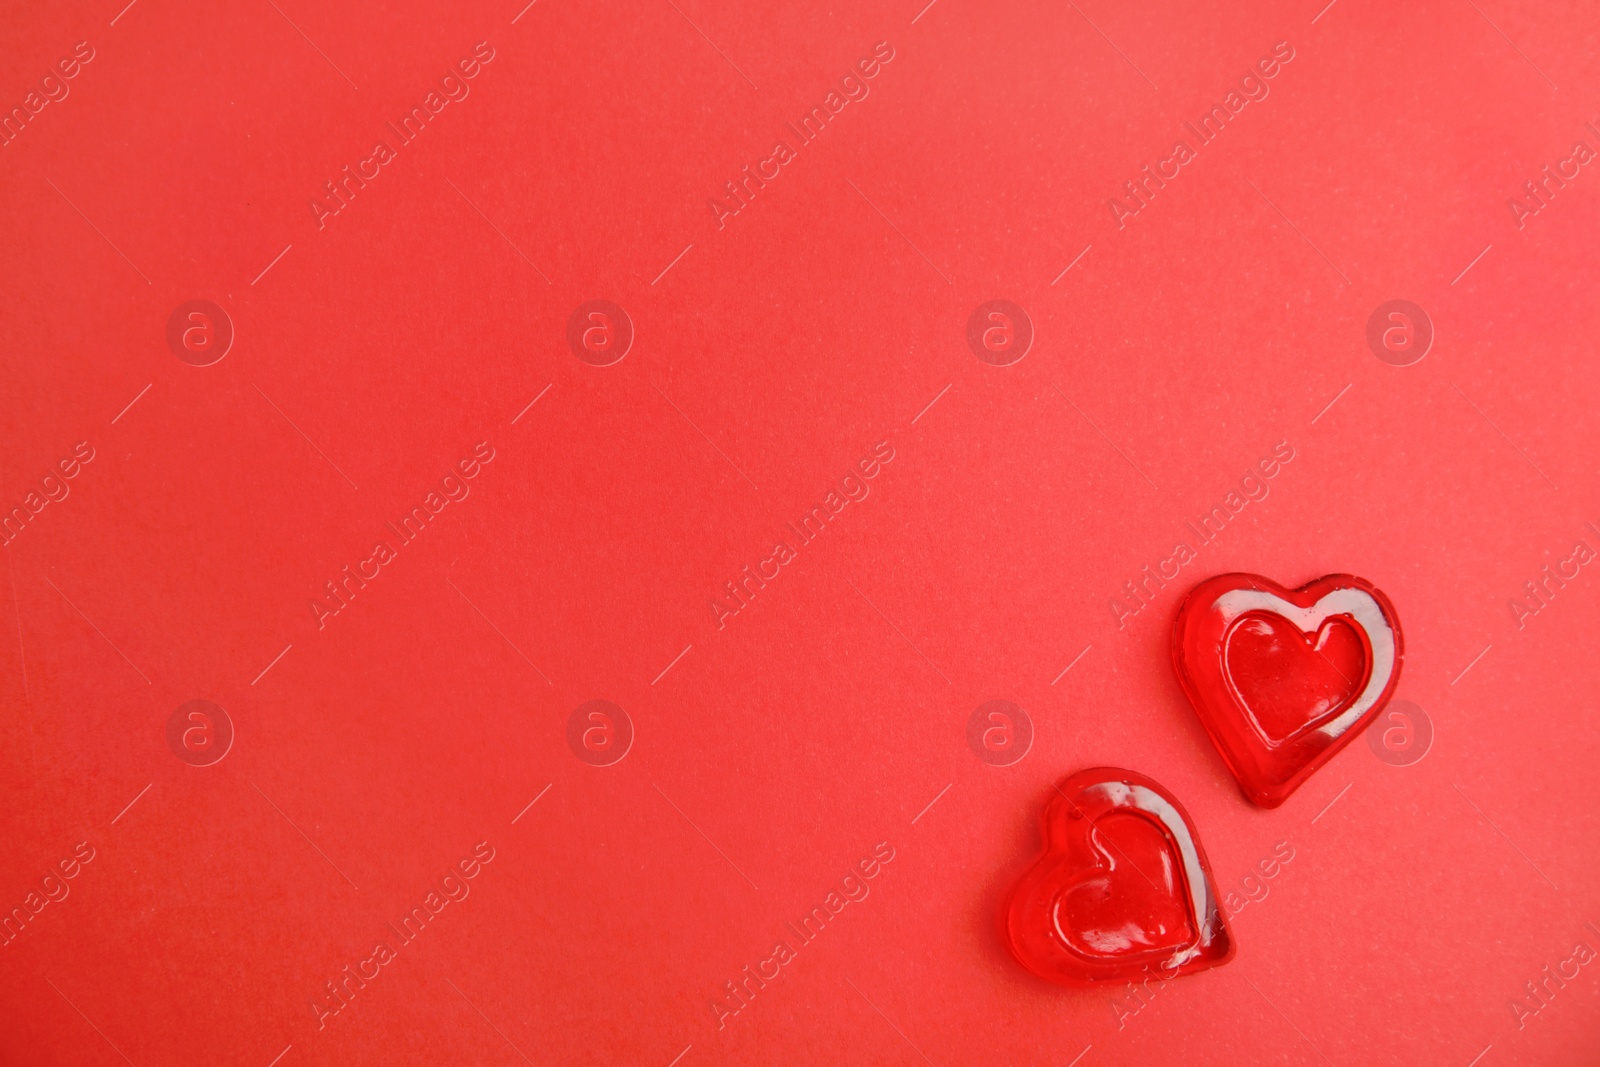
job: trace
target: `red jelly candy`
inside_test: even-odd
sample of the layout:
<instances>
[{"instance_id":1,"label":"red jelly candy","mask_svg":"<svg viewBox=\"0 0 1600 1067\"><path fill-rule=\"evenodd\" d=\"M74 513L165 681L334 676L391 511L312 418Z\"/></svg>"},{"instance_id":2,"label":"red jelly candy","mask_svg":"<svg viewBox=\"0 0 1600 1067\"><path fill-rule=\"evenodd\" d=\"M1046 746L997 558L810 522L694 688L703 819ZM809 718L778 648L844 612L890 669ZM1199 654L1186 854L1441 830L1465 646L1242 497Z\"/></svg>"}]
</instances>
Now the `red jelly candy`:
<instances>
[{"instance_id":1,"label":"red jelly candy","mask_svg":"<svg viewBox=\"0 0 1600 1067\"><path fill-rule=\"evenodd\" d=\"M1203 581L1188 594L1179 610L1173 634L1172 654L1178 678L1200 720L1247 796L1259 806L1276 807L1355 736L1387 705L1398 683L1404 649L1395 609L1383 593L1361 578L1337 573L1290 591L1258 575L1226 574Z\"/></svg>"},{"instance_id":2,"label":"red jelly candy","mask_svg":"<svg viewBox=\"0 0 1600 1067\"><path fill-rule=\"evenodd\" d=\"M1219 907L1207 860L1185 811L1173 796L1150 778L1132 771L1101 767L1079 772L1058 785L1041 818L1044 852L1013 888L1005 914L1005 933L1013 954L1028 970L1049 981L1071 985L1128 980L1147 975L1169 978L1228 962L1235 950Z\"/></svg>"}]
</instances>

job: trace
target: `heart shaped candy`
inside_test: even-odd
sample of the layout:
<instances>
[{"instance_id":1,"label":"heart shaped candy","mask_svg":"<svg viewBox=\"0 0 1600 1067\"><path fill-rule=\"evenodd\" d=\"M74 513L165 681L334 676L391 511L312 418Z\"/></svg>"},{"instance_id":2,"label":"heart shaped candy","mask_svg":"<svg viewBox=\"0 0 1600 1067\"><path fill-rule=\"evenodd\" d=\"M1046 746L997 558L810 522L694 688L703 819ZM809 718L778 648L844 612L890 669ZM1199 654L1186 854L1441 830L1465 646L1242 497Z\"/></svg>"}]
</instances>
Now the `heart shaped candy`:
<instances>
[{"instance_id":1,"label":"heart shaped candy","mask_svg":"<svg viewBox=\"0 0 1600 1067\"><path fill-rule=\"evenodd\" d=\"M1218 965L1231 958L1234 948L1219 908L1208 864L1186 812L1166 790L1143 774L1103 766L1079 772L1061 783L1046 805L1041 822L1045 851L1015 885L1004 913L1004 933L1014 956L1031 972L1050 981L1070 985L1127 980L1146 975L1168 978Z\"/></svg>"},{"instance_id":2,"label":"heart shaped candy","mask_svg":"<svg viewBox=\"0 0 1600 1067\"><path fill-rule=\"evenodd\" d=\"M1211 739L1248 797L1262 807L1277 807L1382 711L1398 684L1403 652L1402 637L1394 607L1385 595L1365 580L1349 575L1328 575L1292 591L1254 574L1226 574L1203 581L1190 592L1180 607L1173 633L1172 654L1179 681Z\"/></svg>"}]
</instances>

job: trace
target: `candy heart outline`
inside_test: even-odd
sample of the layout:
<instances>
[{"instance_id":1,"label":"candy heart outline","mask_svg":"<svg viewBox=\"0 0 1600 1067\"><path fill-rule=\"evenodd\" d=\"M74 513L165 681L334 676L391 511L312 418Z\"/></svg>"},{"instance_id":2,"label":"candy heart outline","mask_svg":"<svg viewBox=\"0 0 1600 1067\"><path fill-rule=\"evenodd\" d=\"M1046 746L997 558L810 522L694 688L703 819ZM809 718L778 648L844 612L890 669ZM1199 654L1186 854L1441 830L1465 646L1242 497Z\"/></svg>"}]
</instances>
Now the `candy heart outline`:
<instances>
[{"instance_id":1,"label":"candy heart outline","mask_svg":"<svg viewBox=\"0 0 1600 1067\"><path fill-rule=\"evenodd\" d=\"M1177 798L1148 776L1125 769L1101 766L1080 771L1057 784L1039 819L1043 849L1011 888L1003 913L1001 932L1014 958L1036 976L1059 985L1081 986L1128 980L1153 973L1169 978L1221 965L1232 959L1236 950L1197 831ZM1063 896L1104 867L1085 856L1097 851L1091 840L1101 818L1111 814L1134 814L1157 825L1182 874L1182 893L1176 898L1185 905L1194 936L1175 949L1162 948L1122 954L1092 955L1073 946L1059 931L1058 907ZM1082 848L1074 850L1074 827Z\"/></svg>"},{"instance_id":2,"label":"candy heart outline","mask_svg":"<svg viewBox=\"0 0 1600 1067\"><path fill-rule=\"evenodd\" d=\"M1192 588L1179 607L1172 633L1171 655L1178 680L1198 718L1247 797L1262 808L1277 808L1358 734L1392 699L1403 665L1403 635L1393 605L1382 591L1354 574L1327 574L1292 590L1259 575L1234 572L1208 578ZM1241 698L1224 659L1233 626L1250 613L1276 614L1304 633L1315 634L1329 619L1340 617L1360 633L1368 655L1366 683L1355 698L1325 721L1297 730L1282 742L1272 743ZM1234 718L1249 728L1249 736L1225 731L1213 716ZM1214 707L1209 691L1227 694L1226 706ZM1193 664L1185 651L1193 638L1197 648Z\"/></svg>"},{"instance_id":3,"label":"candy heart outline","mask_svg":"<svg viewBox=\"0 0 1600 1067\"><path fill-rule=\"evenodd\" d=\"M1346 586L1326 594L1308 607L1302 607L1265 590L1231 589L1216 600L1211 608L1221 613L1225 648L1237 624L1248 614L1269 614L1285 619L1303 635L1317 638L1328 624L1341 616L1358 632L1367 656L1365 686L1340 711L1323 714L1324 722L1313 727L1331 738L1339 737L1376 700L1388 683L1396 667L1394 633L1376 600L1364 590ZM1314 726L1315 719L1279 742L1267 737L1252 714L1247 716L1270 748L1292 743ZM1223 677L1235 699L1247 708L1234 676L1227 670L1224 650ZM1368 625L1374 620L1383 627L1376 633Z\"/></svg>"}]
</instances>

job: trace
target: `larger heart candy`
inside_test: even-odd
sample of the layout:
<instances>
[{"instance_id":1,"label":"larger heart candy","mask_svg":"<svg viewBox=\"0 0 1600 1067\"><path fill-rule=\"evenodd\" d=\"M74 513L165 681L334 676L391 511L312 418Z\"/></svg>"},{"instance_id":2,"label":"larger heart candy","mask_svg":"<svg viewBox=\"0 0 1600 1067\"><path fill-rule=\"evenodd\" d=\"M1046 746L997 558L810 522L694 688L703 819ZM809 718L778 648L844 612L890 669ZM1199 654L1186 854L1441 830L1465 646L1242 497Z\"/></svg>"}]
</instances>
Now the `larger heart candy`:
<instances>
[{"instance_id":1,"label":"larger heart candy","mask_svg":"<svg viewBox=\"0 0 1600 1067\"><path fill-rule=\"evenodd\" d=\"M1055 983L1074 985L1148 977L1169 978L1225 963L1235 951L1220 909L1206 858L1186 813L1174 797L1150 778L1132 771L1101 767L1078 772L1057 786L1042 815L1043 853L1015 885L1004 912L1004 932L1014 957L1033 973Z\"/></svg>"},{"instance_id":2,"label":"larger heart candy","mask_svg":"<svg viewBox=\"0 0 1600 1067\"><path fill-rule=\"evenodd\" d=\"M1247 796L1261 807L1277 807L1380 713L1397 687L1403 655L1402 637L1394 607L1384 594L1365 580L1349 575L1328 575L1292 591L1254 574L1224 574L1198 584L1180 606L1173 633L1172 654L1178 679L1200 720Z\"/></svg>"}]
</instances>

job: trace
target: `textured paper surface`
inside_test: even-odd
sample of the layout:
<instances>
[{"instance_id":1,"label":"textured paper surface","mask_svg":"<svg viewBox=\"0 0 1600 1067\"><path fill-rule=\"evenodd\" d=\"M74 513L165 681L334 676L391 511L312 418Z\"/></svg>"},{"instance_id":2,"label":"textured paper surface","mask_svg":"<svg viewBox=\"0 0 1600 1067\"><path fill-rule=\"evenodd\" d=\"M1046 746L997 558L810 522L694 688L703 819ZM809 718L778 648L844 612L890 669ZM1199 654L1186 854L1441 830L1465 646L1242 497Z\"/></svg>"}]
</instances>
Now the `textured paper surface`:
<instances>
[{"instance_id":1,"label":"textured paper surface","mask_svg":"<svg viewBox=\"0 0 1600 1067\"><path fill-rule=\"evenodd\" d=\"M716 0L355 5L117 1L13 7L0 30L0 105L14 110L0 152L0 505L11 518L0 595L0 905L15 918L0 956L0 1061L19 1064L810 1063L1588 1064L1600 1033L1599 931L1593 633L1600 618L1596 482L1595 289L1600 98L1592 8L1519 2L1382 3L737 5ZM1351 745L1276 812L1248 805L1181 696L1167 657L1171 618L1184 589L1230 569L1294 585L1337 571L1374 581L1401 613L1412 738ZM1213 863L1240 952L1227 967L1138 991L1050 988L1012 962L997 933L1001 898L1037 848L1035 820L1054 780L1098 763L1146 772L1183 799ZM996 699L1024 709L1030 744L1016 763L968 739L974 709ZM968 346L969 318L991 300L1025 312L1032 344L1015 356ZM1396 299L1422 309L1433 335L1420 362L1384 315L1369 346L1369 318ZM792 928L831 897L840 907L809 940Z\"/></svg>"}]
</instances>

